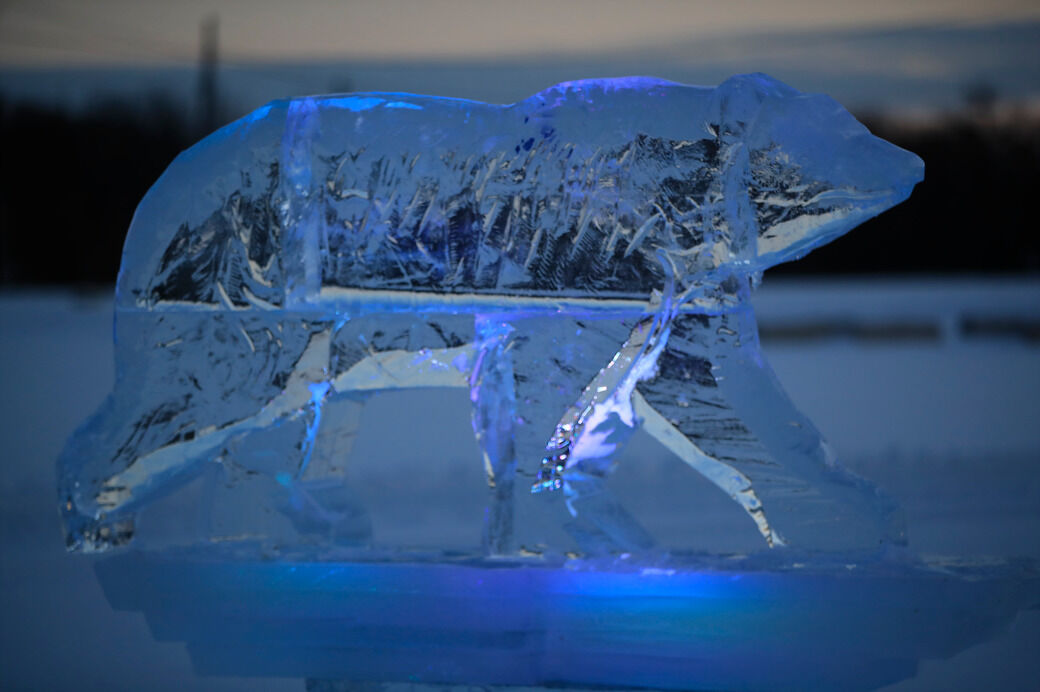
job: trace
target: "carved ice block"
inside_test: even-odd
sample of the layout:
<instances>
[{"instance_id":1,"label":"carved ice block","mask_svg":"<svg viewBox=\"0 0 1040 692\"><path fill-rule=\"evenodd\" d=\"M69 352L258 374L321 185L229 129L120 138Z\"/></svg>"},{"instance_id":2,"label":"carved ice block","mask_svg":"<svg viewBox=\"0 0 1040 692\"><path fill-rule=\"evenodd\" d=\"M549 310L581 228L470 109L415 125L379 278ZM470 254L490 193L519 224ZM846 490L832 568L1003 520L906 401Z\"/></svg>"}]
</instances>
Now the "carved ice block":
<instances>
[{"instance_id":1,"label":"carved ice block","mask_svg":"<svg viewBox=\"0 0 1040 692\"><path fill-rule=\"evenodd\" d=\"M274 552L298 548L369 550L396 547L374 527L368 509L380 497L348 480L351 465L380 464L405 487L423 481L415 471L394 476L393 459L354 453L366 404L376 391L425 389L468 396L473 435L486 484L484 517L473 554L506 555L532 550L583 555L648 550L661 543L610 485L611 472L632 435L649 434L663 450L736 501L767 545L830 551L871 549L903 539L898 510L877 489L841 470L816 429L790 404L760 351L749 296L765 268L803 255L906 198L924 172L920 158L876 138L827 96L804 94L761 74L734 77L712 89L646 78L580 81L557 85L516 104L502 106L406 94L354 94L276 101L214 133L178 157L142 200L127 237L116 297L117 382L111 396L70 440L59 462L60 495L70 549L96 551L127 543L153 512L150 535L171 542L233 541ZM407 437L424 410L401 410L385 434Z\"/></svg>"}]
</instances>

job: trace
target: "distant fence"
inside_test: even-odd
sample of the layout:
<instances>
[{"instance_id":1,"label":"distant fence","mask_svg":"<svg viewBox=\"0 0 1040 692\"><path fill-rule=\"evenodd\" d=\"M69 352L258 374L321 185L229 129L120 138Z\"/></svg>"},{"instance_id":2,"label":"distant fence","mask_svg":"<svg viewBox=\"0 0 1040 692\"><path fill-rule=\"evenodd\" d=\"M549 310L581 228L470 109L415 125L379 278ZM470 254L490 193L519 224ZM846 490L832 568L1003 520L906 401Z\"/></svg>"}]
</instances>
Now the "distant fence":
<instances>
[{"instance_id":1,"label":"distant fence","mask_svg":"<svg viewBox=\"0 0 1040 692\"><path fill-rule=\"evenodd\" d=\"M1030 277L990 279L801 279L769 280L768 274L766 283L753 300L758 317L760 339L765 343L851 341L863 344L922 343L938 344L1000 339L1040 346L1040 280Z\"/></svg>"}]
</instances>

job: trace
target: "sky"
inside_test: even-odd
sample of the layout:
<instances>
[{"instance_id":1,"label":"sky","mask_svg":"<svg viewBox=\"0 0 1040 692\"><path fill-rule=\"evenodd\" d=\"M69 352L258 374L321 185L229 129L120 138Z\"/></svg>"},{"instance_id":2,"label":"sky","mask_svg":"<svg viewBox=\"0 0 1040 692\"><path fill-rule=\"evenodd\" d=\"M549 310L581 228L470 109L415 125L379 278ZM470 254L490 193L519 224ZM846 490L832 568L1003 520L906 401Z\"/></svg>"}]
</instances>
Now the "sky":
<instances>
[{"instance_id":1,"label":"sky","mask_svg":"<svg viewBox=\"0 0 1040 692\"><path fill-rule=\"evenodd\" d=\"M0 91L6 98L38 100L73 107L88 105L102 96L123 97L163 91L185 105L194 98L200 23L208 17L219 17L220 83L227 107L235 116L272 98L341 90L410 91L509 103L563 79L644 74L709 85L737 72L766 71L806 91L826 91L853 108L955 107L972 84L990 83L1004 99L1040 102L1040 4L1034 0L876 0L856 2L818 0L701 2L673 0L527 0L523 2L452 0L311 1L288 4L282 0L92 0L0 0Z\"/></svg>"},{"instance_id":2,"label":"sky","mask_svg":"<svg viewBox=\"0 0 1040 692\"><path fill-rule=\"evenodd\" d=\"M331 59L472 58L535 56L550 52L573 55L612 49L630 49L690 39L763 32L777 33L919 25L943 25L1040 19L1040 3L1027 0L872 0L868 3L819 0L698 2L673 0L526 0L520 3L507 0L410 0L358 2L313 1L288 4L282 0L182 0L176 3L153 0L5 0L0 7L0 65L19 66L192 62L196 57L199 19L214 13L220 16L222 52L229 61L327 60Z\"/></svg>"}]
</instances>

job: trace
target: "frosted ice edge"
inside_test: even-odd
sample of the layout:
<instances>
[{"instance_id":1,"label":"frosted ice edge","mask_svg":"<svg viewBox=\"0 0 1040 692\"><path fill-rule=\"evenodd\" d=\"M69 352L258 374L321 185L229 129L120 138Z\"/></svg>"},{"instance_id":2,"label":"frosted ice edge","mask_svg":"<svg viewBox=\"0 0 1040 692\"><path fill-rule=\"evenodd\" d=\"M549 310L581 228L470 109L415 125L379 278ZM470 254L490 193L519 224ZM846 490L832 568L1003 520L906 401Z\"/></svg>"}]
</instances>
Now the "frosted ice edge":
<instances>
[{"instance_id":1,"label":"frosted ice edge","mask_svg":"<svg viewBox=\"0 0 1040 692\"><path fill-rule=\"evenodd\" d=\"M640 425L743 506L768 544L831 550L902 540L895 507L833 465L818 432L787 401L759 352L748 287L770 265L800 256L906 197L924 169L918 158L876 138L829 98L802 94L763 75L744 75L711 89L642 78L564 83L508 107L402 94L366 94L277 102L213 134L178 158L141 202L128 236L117 292L117 387L103 409L70 442L60 461L59 483L70 547L91 550L124 543L133 532L133 514L199 477L205 462L218 462L228 487L253 488L218 502L274 504L284 520L252 529L273 541L371 541L366 522L329 451L330 434L349 455L350 443L322 413L330 405L355 412L367 391L416 386L469 387L489 490L483 550L500 555L534 542L585 553L650 548L654 541L613 497L605 481L627 436ZM535 488L564 490L564 497L534 504L517 475L540 479ZM642 327L655 333L646 343L632 340Z\"/></svg>"}]
</instances>

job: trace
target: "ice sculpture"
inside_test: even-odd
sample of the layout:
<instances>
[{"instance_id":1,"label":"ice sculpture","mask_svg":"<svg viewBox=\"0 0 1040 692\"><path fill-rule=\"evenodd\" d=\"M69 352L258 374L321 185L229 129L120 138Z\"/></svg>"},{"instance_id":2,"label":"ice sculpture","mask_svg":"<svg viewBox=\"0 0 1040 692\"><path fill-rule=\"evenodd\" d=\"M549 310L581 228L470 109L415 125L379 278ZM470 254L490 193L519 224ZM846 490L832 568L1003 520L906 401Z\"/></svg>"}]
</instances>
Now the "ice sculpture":
<instances>
[{"instance_id":1,"label":"ice sculpture","mask_svg":"<svg viewBox=\"0 0 1040 692\"><path fill-rule=\"evenodd\" d=\"M646 78L568 82L508 106L402 94L356 94L277 101L218 131L179 156L144 198L129 230L116 292L116 390L70 441L59 462L60 494L70 550L96 551L125 543L134 533L135 514L191 486L199 507L241 517L235 532L205 525L190 540L256 540L268 550L297 544L362 548L378 543L364 509L365 488L348 487L344 465L393 461L351 456L365 399L374 391L399 388L459 388L468 391L488 485L482 554L507 556L531 544L562 553L596 554L650 549L656 540L614 496L606 479L626 441L639 427L740 504L769 546L792 545L811 550L860 550L902 540L898 510L874 488L839 468L816 429L787 400L759 349L749 293L768 266L797 258L906 198L924 171L920 158L876 138L828 96L802 94L764 75L744 75L709 89ZM408 434L404 416L393 429Z\"/></svg>"}]
</instances>

